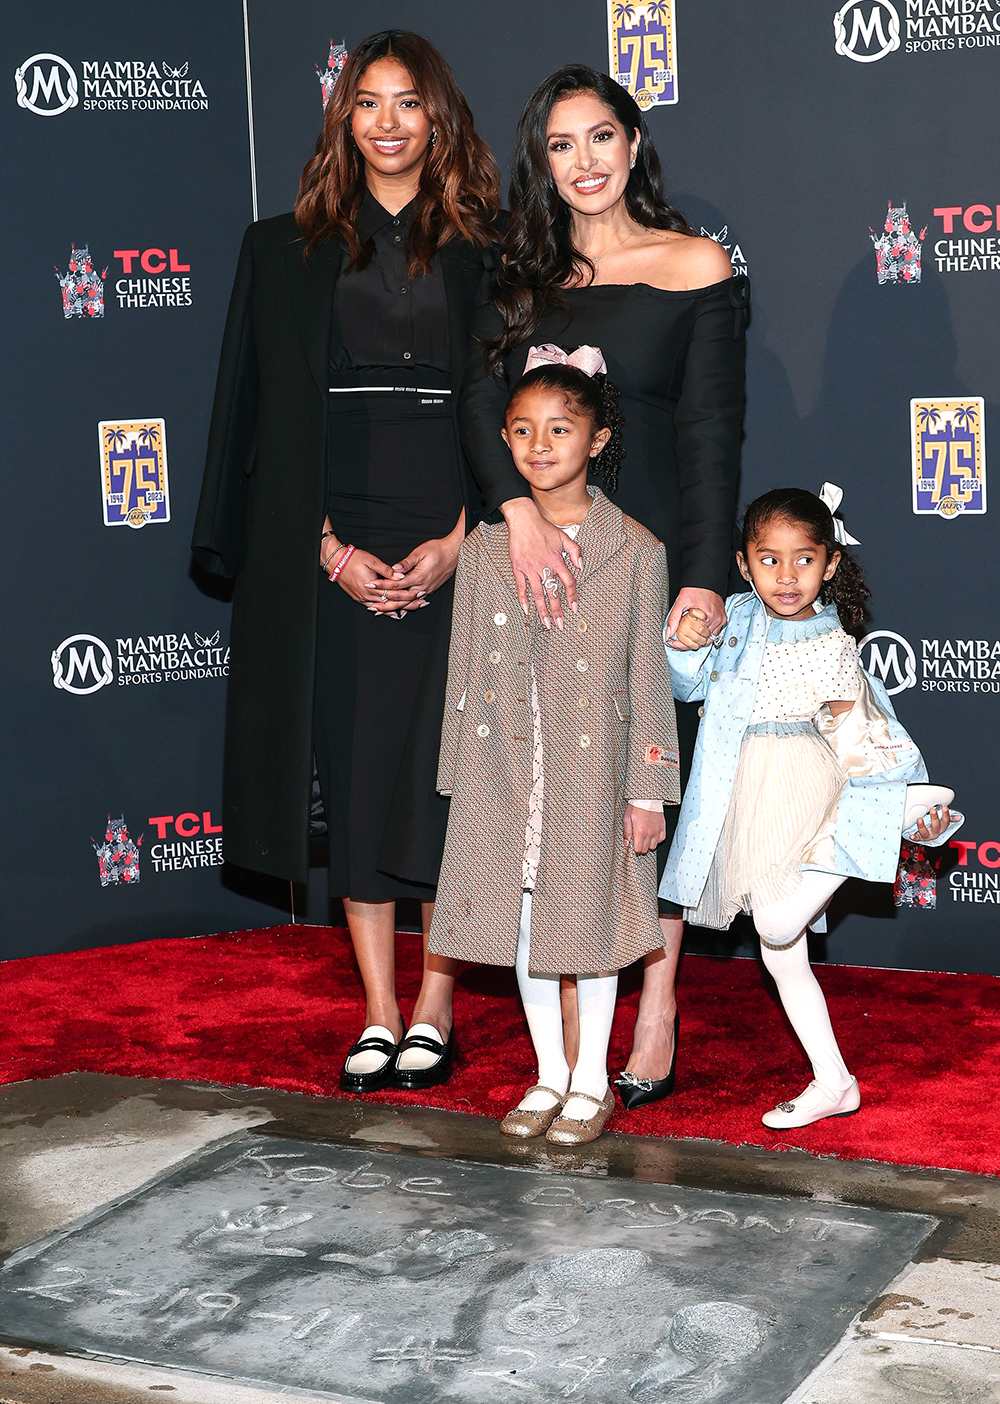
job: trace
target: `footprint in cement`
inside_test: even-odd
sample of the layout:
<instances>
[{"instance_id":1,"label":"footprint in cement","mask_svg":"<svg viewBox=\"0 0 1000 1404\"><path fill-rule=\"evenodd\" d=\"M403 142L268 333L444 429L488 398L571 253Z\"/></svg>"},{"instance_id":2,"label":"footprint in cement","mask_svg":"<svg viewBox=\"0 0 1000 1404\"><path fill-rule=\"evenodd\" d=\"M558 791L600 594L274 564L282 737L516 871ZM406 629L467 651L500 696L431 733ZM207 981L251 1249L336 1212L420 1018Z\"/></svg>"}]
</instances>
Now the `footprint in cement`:
<instances>
[{"instance_id":1,"label":"footprint in cement","mask_svg":"<svg viewBox=\"0 0 1000 1404\"><path fill-rule=\"evenodd\" d=\"M470 1230L441 1231L426 1228L413 1231L398 1245L366 1256L343 1253L323 1254L321 1261L339 1263L370 1276L398 1276L418 1280L435 1276L466 1260L495 1252L497 1245L480 1233Z\"/></svg>"},{"instance_id":2,"label":"footprint in cement","mask_svg":"<svg viewBox=\"0 0 1000 1404\"><path fill-rule=\"evenodd\" d=\"M624 1287L632 1282L650 1263L650 1256L638 1250L594 1248L564 1255L542 1262L531 1271L530 1279L536 1295L513 1309L504 1320L505 1329L514 1334L553 1336L564 1334L580 1321L573 1299L579 1293Z\"/></svg>"},{"instance_id":3,"label":"footprint in cement","mask_svg":"<svg viewBox=\"0 0 1000 1404\"><path fill-rule=\"evenodd\" d=\"M993 1394L989 1384L970 1388L967 1383L960 1384L943 1370L933 1366L898 1363L882 1368L879 1373L886 1381L902 1390L907 1398L917 1397L923 1399L962 1401L962 1404L978 1399L984 1400Z\"/></svg>"},{"instance_id":4,"label":"footprint in cement","mask_svg":"<svg viewBox=\"0 0 1000 1404\"><path fill-rule=\"evenodd\" d=\"M650 1401L663 1397L695 1401L709 1397L720 1383L720 1366L734 1364L760 1350L766 1335L766 1320L754 1310L735 1303L708 1302L694 1304L679 1311L671 1322L666 1343L657 1351L661 1358L631 1382L629 1392L633 1400Z\"/></svg>"}]
</instances>

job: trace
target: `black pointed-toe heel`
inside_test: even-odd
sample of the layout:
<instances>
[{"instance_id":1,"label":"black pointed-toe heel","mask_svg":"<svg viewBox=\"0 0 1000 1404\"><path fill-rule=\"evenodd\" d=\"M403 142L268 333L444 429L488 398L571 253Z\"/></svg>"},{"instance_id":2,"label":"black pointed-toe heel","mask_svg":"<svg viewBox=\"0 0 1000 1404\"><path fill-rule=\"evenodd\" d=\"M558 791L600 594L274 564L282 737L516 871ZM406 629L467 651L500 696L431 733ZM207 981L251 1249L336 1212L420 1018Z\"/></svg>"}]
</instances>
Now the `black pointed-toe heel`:
<instances>
[{"instance_id":1,"label":"black pointed-toe heel","mask_svg":"<svg viewBox=\"0 0 1000 1404\"><path fill-rule=\"evenodd\" d=\"M405 1090L422 1090L442 1084L450 1078L457 1049L453 1027L446 1042L420 1034L408 1034L400 1044L392 1078L392 1087ZM398 1067L398 1056L414 1047L437 1054L436 1061L426 1068L407 1069Z\"/></svg>"},{"instance_id":2,"label":"black pointed-toe heel","mask_svg":"<svg viewBox=\"0 0 1000 1404\"><path fill-rule=\"evenodd\" d=\"M399 1045L379 1036L363 1032L362 1036L348 1051L339 1078L340 1090L356 1093L374 1092L387 1088L391 1083L402 1038ZM347 1066L352 1056L364 1052L377 1052L385 1055L385 1062L372 1072L351 1072Z\"/></svg>"},{"instance_id":3,"label":"black pointed-toe heel","mask_svg":"<svg viewBox=\"0 0 1000 1404\"><path fill-rule=\"evenodd\" d=\"M670 1068L666 1077L659 1079L639 1078L633 1073L625 1071L615 1080L624 1110L630 1110L662 1100L674 1091L675 1077L679 1031L679 1013L674 1016L674 1049Z\"/></svg>"}]
</instances>

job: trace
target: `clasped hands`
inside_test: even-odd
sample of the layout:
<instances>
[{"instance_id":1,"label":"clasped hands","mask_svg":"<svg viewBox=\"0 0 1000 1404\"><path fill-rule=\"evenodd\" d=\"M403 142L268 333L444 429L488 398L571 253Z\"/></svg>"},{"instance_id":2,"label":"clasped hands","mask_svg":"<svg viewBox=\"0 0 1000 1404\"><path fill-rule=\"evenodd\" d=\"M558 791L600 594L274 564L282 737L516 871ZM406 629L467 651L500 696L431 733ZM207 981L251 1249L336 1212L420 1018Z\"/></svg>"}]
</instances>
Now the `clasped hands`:
<instances>
[{"instance_id":1,"label":"clasped hands","mask_svg":"<svg viewBox=\"0 0 1000 1404\"><path fill-rule=\"evenodd\" d=\"M406 614L427 607L427 598L454 574L463 535L464 519L448 537L424 541L399 562L389 565L371 552L356 548L337 576L336 583L354 600L364 605L369 612L401 620ZM328 564L332 561L334 569L339 558L336 547L332 552L327 548L321 551L321 566L329 575Z\"/></svg>"},{"instance_id":2,"label":"clasped hands","mask_svg":"<svg viewBox=\"0 0 1000 1404\"><path fill-rule=\"evenodd\" d=\"M713 642L718 629L713 627L708 613L699 607L688 607L681 616L677 618L672 633L669 628L670 619L667 626L667 645L682 650L698 650ZM722 623L726 622L724 615Z\"/></svg>"}]
</instances>

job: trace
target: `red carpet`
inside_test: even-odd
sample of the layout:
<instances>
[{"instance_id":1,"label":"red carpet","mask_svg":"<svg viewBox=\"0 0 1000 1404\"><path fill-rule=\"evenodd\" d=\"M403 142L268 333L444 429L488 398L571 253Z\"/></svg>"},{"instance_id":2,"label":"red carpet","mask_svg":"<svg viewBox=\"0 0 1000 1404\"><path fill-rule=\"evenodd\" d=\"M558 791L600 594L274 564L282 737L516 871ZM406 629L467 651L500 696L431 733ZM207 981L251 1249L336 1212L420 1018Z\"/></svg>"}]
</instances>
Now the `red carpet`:
<instances>
[{"instance_id":1,"label":"red carpet","mask_svg":"<svg viewBox=\"0 0 1000 1404\"><path fill-rule=\"evenodd\" d=\"M680 980L681 1033L676 1094L649 1109L615 1115L611 1129L650 1135L695 1137L918 1165L1000 1174L1000 978L829 967L817 968L847 1060L859 1079L865 1103L858 1115L775 1136L760 1125L759 1113L805 1086L810 1074L756 962L688 956ZM0 1082L23 1081L77 1070L267 1087L332 1096L344 1051L362 1027L363 1003L346 933L326 928L289 926L186 940L166 940L6 962L0 984ZM511 972L470 967L460 977L455 1009L461 1057L451 1083L422 1094L386 1091L377 1100L449 1108L499 1117L519 1098L534 1067ZM404 1014L408 1014L420 980L418 938L399 937L399 981ZM637 999L634 980L627 977L612 1040L611 1068L623 1066Z\"/></svg>"}]
</instances>

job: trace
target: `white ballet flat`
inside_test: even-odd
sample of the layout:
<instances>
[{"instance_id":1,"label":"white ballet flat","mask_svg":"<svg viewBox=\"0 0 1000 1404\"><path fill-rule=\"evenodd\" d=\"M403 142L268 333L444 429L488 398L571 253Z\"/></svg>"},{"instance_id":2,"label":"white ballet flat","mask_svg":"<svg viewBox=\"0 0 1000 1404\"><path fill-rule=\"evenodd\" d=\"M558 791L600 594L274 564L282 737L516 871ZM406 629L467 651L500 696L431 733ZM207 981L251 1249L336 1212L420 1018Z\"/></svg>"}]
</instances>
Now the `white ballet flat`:
<instances>
[{"instance_id":1,"label":"white ballet flat","mask_svg":"<svg viewBox=\"0 0 1000 1404\"><path fill-rule=\"evenodd\" d=\"M861 1103L860 1092L856 1079L852 1078L849 1087L841 1093L832 1092L814 1080L794 1101L779 1103L777 1107L761 1116L762 1123L768 1128L778 1130L804 1127L824 1118L849 1116L858 1111Z\"/></svg>"},{"instance_id":2,"label":"white ballet flat","mask_svg":"<svg viewBox=\"0 0 1000 1404\"><path fill-rule=\"evenodd\" d=\"M928 784L912 784L907 786L906 806L903 823L902 837L911 842L918 843L926 847L942 847L964 822L966 816L951 808L955 797L954 791L946 787ZM948 807L952 819L947 829L934 840L923 840L915 826L919 819L927 820L933 810Z\"/></svg>"}]
</instances>

